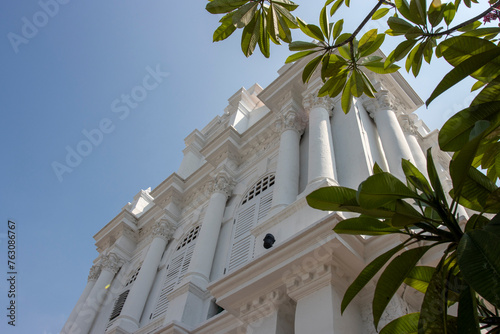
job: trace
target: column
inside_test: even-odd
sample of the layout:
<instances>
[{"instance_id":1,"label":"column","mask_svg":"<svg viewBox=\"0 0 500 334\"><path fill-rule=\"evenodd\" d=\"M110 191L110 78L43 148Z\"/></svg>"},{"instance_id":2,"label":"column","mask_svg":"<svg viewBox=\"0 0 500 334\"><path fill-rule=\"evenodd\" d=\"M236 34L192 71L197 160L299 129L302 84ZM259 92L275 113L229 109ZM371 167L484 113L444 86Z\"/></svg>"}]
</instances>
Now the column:
<instances>
[{"instance_id":1,"label":"column","mask_svg":"<svg viewBox=\"0 0 500 334\"><path fill-rule=\"evenodd\" d=\"M225 173L219 173L216 177L212 189L212 194L202 223L197 242L186 277L190 277L186 280L196 280L200 288L205 288L209 281L211 269L224 213L226 202L231 193L233 187L231 178Z\"/></svg>"},{"instance_id":2,"label":"column","mask_svg":"<svg viewBox=\"0 0 500 334\"><path fill-rule=\"evenodd\" d=\"M276 178L273 194L272 211L281 209L294 202L298 194L299 184L300 147L300 138L304 130L306 124L305 115L293 109L289 109L282 114L276 125L281 132L279 152L277 165Z\"/></svg>"},{"instance_id":3,"label":"column","mask_svg":"<svg viewBox=\"0 0 500 334\"><path fill-rule=\"evenodd\" d=\"M246 330L246 334L287 334L294 333L295 309L295 304L286 293L285 289L281 287L260 296L247 303L240 308L240 313L239 318L248 324Z\"/></svg>"},{"instance_id":4,"label":"column","mask_svg":"<svg viewBox=\"0 0 500 334\"><path fill-rule=\"evenodd\" d=\"M413 114L401 114L398 118L406 139L411 151L413 158L412 162L422 173L425 177L427 174L427 165L426 158L417 138L418 134L418 128L415 124L415 120L417 116Z\"/></svg>"},{"instance_id":5,"label":"column","mask_svg":"<svg viewBox=\"0 0 500 334\"><path fill-rule=\"evenodd\" d=\"M330 264L322 264L311 270L298 272L295 277L286 280L287 292L292 299L296 301L295 318L295 329L294 334L327 333L337 334L350 333L362 333L361 326L363 322L358 309L354 302L347 308L343 315L341 315L340 308L342 297L342 293L337 292L337 287L347 285L343 271L337 267Z\"/></svg>"},{"instance_id":6,"label":"column","mask_svg":"<svg viewBox=\"0 0 500 334\"><path fill-rule=\"evenodd\" d=\"M74 322L77 317L79 312L82 308L96 282L99 276L101 269L99 265L93 265L90 269L88 277L88 281L82 293L70 315L62 330L61 329L61 334L70 334L69 330L70 330Z\"/></svg>"},{"instance_id":7,"label":"column","mask_svg":"<svg viewBox=\"0 0 500 334\"><path fill-rule=\"evenodd\" d=\"M322 183L325 181L329 184L337 185L335 168L333 160L333 144L329 119L332 114L333 102L329 97L317 97L316 94L310 94L303 99L304 108L309 115L309 150L308 173L308 188L311 190L316 187L311 184Z\"/></svg>"},{"instance_id":8,"label":"column","mask_svg":"<svg viewBox=\"0 0 500 334\"><path fill-rule=\"evenodd\" d=\"M404 181L405 177L401 165L401 159L414 160L411 152L395 113L396 102L394 96L388 91L383 90L376 94L376 99L368 99L364 101L363 105L375 122L380 136L389 167L391 173L400 179Z\"/></svg>"},{"instance_id":9,"label":"column","mask_svg":"<svg viewBox=\"0 0 500 334\"><path fill-rule=\"evenodd\" d=\"M75 322L71 328L70 333L73 334L88 334L91 328L102 303L106 296L109 287L115 275L123 264L123 261L115 253L111 253L108 255L104 256L101 262L101 272L93 287L90 292L81 312L77 315Z\"/></svg>"},{"instance_id":10,"label":"column","mask_svg":"<svg viewBox=\"0 0 500 334\"><path fill-rule=\"evenodd\" d=\"M130 332L136 331L140 326L140 319L155 278L162 255L169 240L171 240L176 228L174 223L170 222L165 218L155 223L152 233L153 238L136 280L133 285L124 305L117 326Z\"/></svg>"}]
</instances>

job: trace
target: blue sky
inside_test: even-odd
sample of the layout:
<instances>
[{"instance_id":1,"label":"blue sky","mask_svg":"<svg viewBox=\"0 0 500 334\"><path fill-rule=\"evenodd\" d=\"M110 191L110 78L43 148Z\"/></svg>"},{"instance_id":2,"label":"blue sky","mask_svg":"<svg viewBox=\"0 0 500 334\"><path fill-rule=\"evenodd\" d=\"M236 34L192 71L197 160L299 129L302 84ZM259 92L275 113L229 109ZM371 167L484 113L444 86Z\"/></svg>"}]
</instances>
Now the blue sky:
<instances>
[{"instance_id":1,"label":"blue sky","mask_svg":"<svg viewBox=\"0 0 500 334\"><path fill-rule=\"evenodd\" d=\"M201 129L216 115L220 115L227 105L227 99L242 86L248 88L256 82L264 87L272 81L289 53L285 47L272 47L271 60L257 54L247 60L240 51L239 34L221 43L211 43L218 19L204 10L206 1L113 0L103 1L59 0L61 4L54 6L55 0L25 0L21 1L3 1L0 5L0 92L2 111L0 134L2 142L0 228L0 311L0 332L8 333L50 334L59 332L85 286L89 268L97 254L92 236L111 220L140 189L153 188L177 169L181 161L185 137L196 128ZM6 294L7 224L9 218L17 223L17 327L7 326L5 314L8 301ZM431 128L439 127L447 118L470 103L469 84L437 100L430 109L417 112ZM439 65L423 69L426 74L417 82L403 73L424 100L449 67ZM298 8L297 14L309 22L315 22L323 1L307 1L309 7ZM71 150L84 152L87 156L71 160L72 167L60 169ZM85 146L86 134L94 134L94 145ZM135 95L138 103L126 102L126 95ZM353 27L360 19L354 18L346 25ZM309 40L295 31L296 39ZM386 54L393 43L387 43ZM150 72L157 72L156 81Z\"/></svg>"}]
</instances>

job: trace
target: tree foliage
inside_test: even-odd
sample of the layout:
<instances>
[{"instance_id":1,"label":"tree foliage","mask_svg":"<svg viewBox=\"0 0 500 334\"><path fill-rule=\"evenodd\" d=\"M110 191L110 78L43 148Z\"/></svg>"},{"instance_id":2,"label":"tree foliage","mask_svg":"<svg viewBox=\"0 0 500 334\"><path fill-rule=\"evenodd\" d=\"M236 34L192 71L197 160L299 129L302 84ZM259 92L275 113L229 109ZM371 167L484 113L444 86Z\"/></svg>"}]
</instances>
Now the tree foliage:
<instances>
[{"instance_id":1,"label":"tree foliage","mask_svg":"<svg viewBox=\"0 0 500 334\"><path fill-rule=\"evenodd\" d=\"M404 62L405 70L418 77L425 62L430 63L433 57L444 58L453 69L443 77L427 100L426 105L465 78L470 77L477 80L470 90L481 90L469 106L454 115L442 126L439 135L439 147L453 154L449 167L453 189L446 195L429 149L427 153L427 177L407 160L402 160L405 183L375 164L372 175L359 185L357 190L344 187L327 187L316 190L306 198L310 206L321 210L354 212L360 216L340 221L333 230L339 234L372 235L400 234L406 237L404 241L368 264L345 292L341 307L343 311L367 283L380 273L372 303L374 320L376 328L389 301L403 283L424 294L420 312L406 315L391 322L381 330L381 334L404 333L500 333L500 221L500 191L498 185L500 174L500 48L497 38L500 27L483 25L479 20L489 22L500 18L500 1L489 1L490 7L481 14L459 23L454 22L458 9L466 12L477 0L456 0L443 3L439 0L372 0L373 8L353 32L345 32L343 18L337 18L339 8L352 5L350 0L327 0L319 15L319 25L309 24L291 14L299 6L288 0L241 0L211 0L206 9L213 14L223 14L220 27L214 32L214 41L224 40L238 28L243 28L241 44L244 55L251 56L257 45L266 58L270 55L270 41L276 44L287 43L292 53L285 62L293 62L308 56L301 78L307 83L315 72L319 70L323 84L319 91L320 96L341 97L342 110L349 112L353 99L364 95L373 98L377 92L366 73L388 74L398 70L397 62ZM445 251L436 266L419 266L419 262L428 251L438 246L444 247ZM374 55L388 36L400 38L400 42L385 59ZM358 36L368 21L386 19L388 29L384 32L370 30ZM298 29L314 41L292 41L291 29ZM474 212L466 221L461 221L458 212L460 205ZM452 304L459 304L455 315L447 314Z\"/></svg>"}]
</instances>

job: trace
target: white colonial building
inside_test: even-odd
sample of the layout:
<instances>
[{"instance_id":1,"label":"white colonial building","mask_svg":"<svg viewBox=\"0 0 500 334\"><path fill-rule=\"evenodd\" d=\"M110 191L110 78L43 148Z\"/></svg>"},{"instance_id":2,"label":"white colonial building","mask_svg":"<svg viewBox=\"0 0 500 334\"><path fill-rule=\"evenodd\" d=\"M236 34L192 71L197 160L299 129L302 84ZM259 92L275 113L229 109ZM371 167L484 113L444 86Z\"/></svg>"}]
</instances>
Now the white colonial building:
<instances>
[{"instance_id":1,"label":"white colonial building","mask_svg":"<svg viewBox=\"0 0 500 334\"><path fill-rule=\"evenodd\" d=\"M305 196L321 186L339 185L355 188L370 175L374 163L402 178L401 159L410 159L420 170L425 171L425 149L437 145L437 131L432 132L412 113L423 103L399 73L381 76L370 74L378 89L377 99L359 98L346 116L341 108L339 98L316 97L322 81L317 76L308 84L302 84L301 73L306 60L282 68L277 79L264 89L257 84L248 89L242 88L229 98L229 103L222 116L216 116L202 131L194 130L185 140L184 158L179 168L154 189L141 190L123 210L94 236L99 254L90 270L87 284L61 333L72 334L104 333L167 334L249 333L272 334L374 333L371 312L371 300L374 284L369 285L340 316L340 302L347 287L367 263L399 241L395 236L368 238L335 234L332 229L346 214L320 211L308 207ZM391 302L380 324L414 309L416 298L412 291L401 289ZM434 153L445 181L449 156L435 149Z\"/></svg>"}]
</instances>

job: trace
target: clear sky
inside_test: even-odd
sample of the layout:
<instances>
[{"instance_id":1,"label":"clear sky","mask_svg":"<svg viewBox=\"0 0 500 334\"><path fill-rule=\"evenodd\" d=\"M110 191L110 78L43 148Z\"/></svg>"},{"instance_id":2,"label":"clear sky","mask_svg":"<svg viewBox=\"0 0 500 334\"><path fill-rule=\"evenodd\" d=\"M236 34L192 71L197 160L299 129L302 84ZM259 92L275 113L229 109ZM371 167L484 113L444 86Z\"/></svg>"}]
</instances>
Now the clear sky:
<instances>
[{"instance_id":1,"label":"clear sky","mask_svg":"<svg viewBox=\"0 0 500 334\"><path fill-rule=\"evenodd\" d=\"M257 54L247 60L239 49L239 32L223 43L212 44L212 34L218 25L218 19L204 10L206 1L112 0L103 1L49 0L26 0L0 2L0 98L2 115L0 133L2 143L0 215L0 333L54 334L59 332L86 284L88 271L97 254L92 236L113 218L140 189L153 188L177 169L181 161L185 137L196 128L201 129L227 106L227 99L242 86L248 88L257 82L264 87L273 81L289 52L287 48L272 46L271 60ZM16 221L17 320L15 328L7 325L7 219ZM466 84L460 89L439 99L428 109L417 112L432 129L438 127L453 113L465 107L471 100ZM425 76L410 82L424 101L449 66L424 67ZM317 14L325 1L308 0L308 7L299 8L296 13L310 23L317 22ZM366 9L366 0L352 1L358 15ZM354 17L346 25L353 27L361 19ZM78 159L70 152L79 151L87 155ZM94 142L90 147L83 143L90 135ZM295 31L296 39L310 40ZM134 93L138 102L127 100Z\"/></svg>"}]
</instances>

